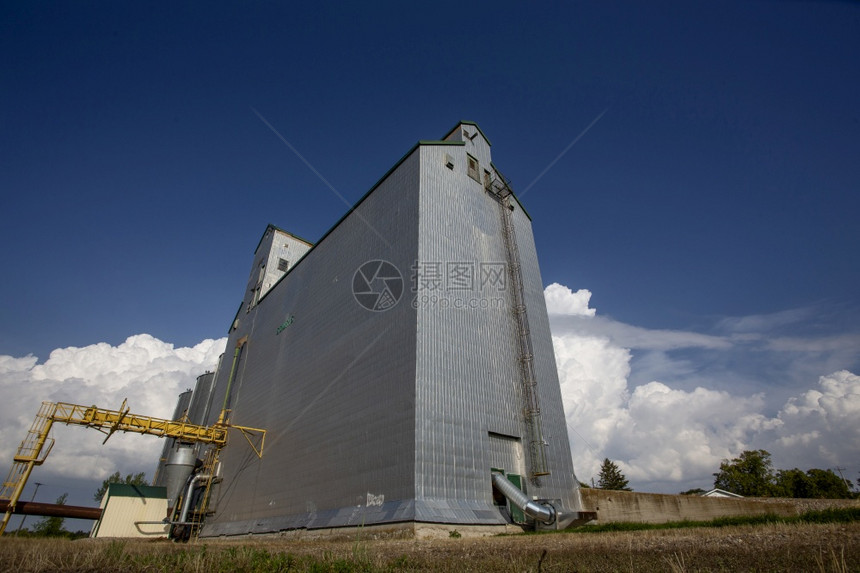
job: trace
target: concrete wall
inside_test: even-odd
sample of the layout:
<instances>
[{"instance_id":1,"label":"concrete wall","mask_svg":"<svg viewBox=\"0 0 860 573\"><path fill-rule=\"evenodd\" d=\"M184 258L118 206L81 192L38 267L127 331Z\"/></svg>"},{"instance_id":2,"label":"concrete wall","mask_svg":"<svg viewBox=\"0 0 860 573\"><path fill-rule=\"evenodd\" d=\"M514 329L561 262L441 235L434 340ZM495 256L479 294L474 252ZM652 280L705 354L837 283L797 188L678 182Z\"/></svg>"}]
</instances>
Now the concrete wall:
<instances>
[{"instance_id":1,"label":"concrete wall","mask_svg":"<svg viewBox=\"0 0 860 573\"><path fill-rule=\"evenodd\" d=\"M784 501L770 500L766 502L741 498L707 498L698 496L658 494L581 488L581 492L585 509L597 512L598 520L591 523L628 522L660 523L685 520L706 521L721 517L762 515L771 513L783 516L793 516L799 513L794 504L788 500Z\"/></svg>"}]
</instances>

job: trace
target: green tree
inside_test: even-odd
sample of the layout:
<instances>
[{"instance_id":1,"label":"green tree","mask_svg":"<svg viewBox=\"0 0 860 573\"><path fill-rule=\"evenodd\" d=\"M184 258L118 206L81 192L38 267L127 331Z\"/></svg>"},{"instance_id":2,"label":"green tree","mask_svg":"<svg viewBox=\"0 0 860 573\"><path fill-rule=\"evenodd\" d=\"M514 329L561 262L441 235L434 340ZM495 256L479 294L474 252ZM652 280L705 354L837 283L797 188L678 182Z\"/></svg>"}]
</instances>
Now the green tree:
<instances>
[{"instance_id":1,"label":"green tree","mask_svg":"<svg viewBox=\"0 0 860 573\"><path fill-rule=\"evenodd\" d=\"M853 497L847 482L830 470L822 470L815 467L804 472L796 468L791 470L778 470L776 478L776 494L780 496L799 498L825 498L836 499Z\"/></svg>"},{"instance_id":2,"label":"green tree","mask_svg":"<svg viewBox=\"0 0 860 573\"><path fill-rule=\"evenodd\" d=\"M719 472L714 474L715 478L714 487L744 496L767 497L776 494L775 477L772 467L771 454L765 450L743 451L740 456L731 460L725 459L721 463Z\"/></svg>"},{"instance_id":3,"label":"green tree","mask_svg":"<svg viewBox=\"0 0 860 573\"><path fill-rule=\"evenodd\" d=\"M47 537L57 537L69 535L63 528L64 518L60 517L45 517L36 523L33 529L33 533L38 536ZM58 505L64 505L69 493L64 493L54 502Z\"/></svg>"},{"instance_id":4,"label":"green tree","mask_svg":"<svg viewBox=\"0 0 860 573\"><path fill-rule=\"evenodd\" d=\"M815 485L810 479L808 475L798 468L788 470L778 470L775 479L775 494L780 497L803 498L810 498L817 497L815 494Z\"/></svg>"},{"instance_id":5,"label":"green tree","mask_svg":"<svg viewBox=\"0 0 860 573\"><path fill-rule=\"evenodd\" d=\"M103 482L94 495L94 500L100 503L107 490L110 483L117 483L135 485L149 485L145 477L145 472L141 472L136 474L128 474L123 478L118 470L106 479Z\"/></svg>"},{"instance_id":6,"label":"green tree","mask_svg":"<svg viewBox=\"0 0 860 573\"><path fill-rule=\"evenodd\" d=\"M615 463L606 458L603 462L599 473L597 487L600 489L633 491L628 485L628 481Z\"/></svg>"},{"instance_id":7,"label":"green tree","mask_svg":"<svg viewBox=\"0 0 860 573\"><path fill-rule=\"evenodd\" d=\"M700 495L706 493L705 489L699 488L693 488L695 489L690 489L682 492L681 491L679 495Z\"/></svg>"},{"instance_id":8,"label":"green tree","mask_svg":"<svg viewBox=\"0 0 860 573\"><path fill-rule=\"evenodd\" d=\"M814 485L815 497L822 498L838 499L843 498L851 498L852 494L848 486L847 482L830 469L824 470L816 468L812 468L806 472L810 479Z\"/></svg>"}]
</instances>

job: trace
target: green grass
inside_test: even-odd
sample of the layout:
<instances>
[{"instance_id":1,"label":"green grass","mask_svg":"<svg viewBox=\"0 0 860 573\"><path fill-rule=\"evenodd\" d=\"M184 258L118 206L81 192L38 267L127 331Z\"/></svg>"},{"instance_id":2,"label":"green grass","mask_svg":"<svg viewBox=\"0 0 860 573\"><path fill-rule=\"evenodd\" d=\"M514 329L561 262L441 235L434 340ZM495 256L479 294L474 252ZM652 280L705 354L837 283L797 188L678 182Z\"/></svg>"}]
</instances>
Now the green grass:
<instances>
[{"instance_id":1,"label":"green grass","mask_svg":"<svg viewBox=\"0 0 860 573\"><path fill-rule=\"evenodd\" d=\"M606 571L819 571L841 573L860 570L860 508L810 511L790 519L771 515L746 518L727 518L704 522L680 522L660 524L619 523L585 527L552 535L513 535L476 539L463 536L429 540L405 539L375 539L368 532L352 540L298 539L238 539L180 544L164 540L121 540L111 541L0 537L0 570L36 573L89 573L108 570L120 573L155 573L301 572L324 573L435 571L455 573L493 571L519 573L524 571L596 573Z\"/></svg>"},{"instance_id":2,"label":"green grass","mask_svg":"<svg viewBox=\"0 0 860 573\"><path fill-rule=\"evenodd\" d=\"M799 522L808 523L846 523L856 521L860 521L860 508L845 508L841 509L831 508L823 510L806 512L797 518Z\"/></svg>"},{"instance_id":3,"label":"green grass","mask_svg":"<svg viewBox=\"0 0 860 573\"><path fill-rule=\"evenodd\" d=\"M780 516L773 514L767 514L756 516L732 517L723 517L708 521L694 521L688 520L662 523L614 522L604 524L586 525L566 530L566 532L581 533L593 533L675 529L701 527L709 527L716 528L734 526L779 524L805 524L844 523L860 521L860 508L833 508L825 510L809 511L797 516ZM537 534L556 533L555 531L542 531Z\"/></svg>"}]
</instances>

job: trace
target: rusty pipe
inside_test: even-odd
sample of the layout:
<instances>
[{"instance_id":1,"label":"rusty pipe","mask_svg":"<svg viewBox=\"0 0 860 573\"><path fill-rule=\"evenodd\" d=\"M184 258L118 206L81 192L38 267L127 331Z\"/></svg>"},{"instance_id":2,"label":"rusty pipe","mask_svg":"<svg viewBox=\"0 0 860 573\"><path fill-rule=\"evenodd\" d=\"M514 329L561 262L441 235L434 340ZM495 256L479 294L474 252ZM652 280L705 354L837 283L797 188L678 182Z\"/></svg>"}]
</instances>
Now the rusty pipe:
<instances>
[{"instance_id":1,"label":"rusty pipe","mask_svg":"<svg viewBox=\"0 0 860 573\"><path fill-rule=\"evenodd\" d=\"M92 507L63 505L35 502L19 502L14 505L13 514L31 515L96 520L101 519L102 509ZM9 500L0 500L0 513L4 512L8 510Z\"/></svg>"}]
</instances>

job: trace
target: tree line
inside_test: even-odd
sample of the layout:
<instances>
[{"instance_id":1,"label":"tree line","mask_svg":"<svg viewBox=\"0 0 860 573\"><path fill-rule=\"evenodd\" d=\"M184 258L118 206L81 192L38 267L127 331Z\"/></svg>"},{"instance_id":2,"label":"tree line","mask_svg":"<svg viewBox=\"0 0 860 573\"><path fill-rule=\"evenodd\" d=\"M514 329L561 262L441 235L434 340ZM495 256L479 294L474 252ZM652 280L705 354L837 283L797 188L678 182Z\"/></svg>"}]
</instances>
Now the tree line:
<instances>
[{"instance_id":1,"label":"tree line","mask_svg":"<svg viewBox=\"0 0 860 573\"><path fill-rule=\"evenodd\" d=\"M736 458L723 460L718 472L714 473L714 488L719 489L747 497L825 498L836 499L858 497L851 482L829 469L812 468L805 471L796 468L788 470L774 470L769 452L765 450L752 450L743 452ZM606 458L601 465L597 483L591 485L599 489L633 491L628 485L628 481L616 463ZM691 495L704 494L705 490L697 488L680 493ZM581 483L585 488L589 485Z\"/></svg>"},{"instance_id":2,"label":"tree line","mask_svg":"<svg viewBox=\"0 0 860 573\"><path fill-rule=\"evenodd\" d=\"M761 449L744 451L736 458L723 460L717 473L713 474L715 478L714 487L744 496L751 497L829 498L833 499L857 497L850 482L830 469L811 468L804 472L797 468L786 470L781 469L773 470L771 455L768 451Z\"/></svg>"}]
</instances>

